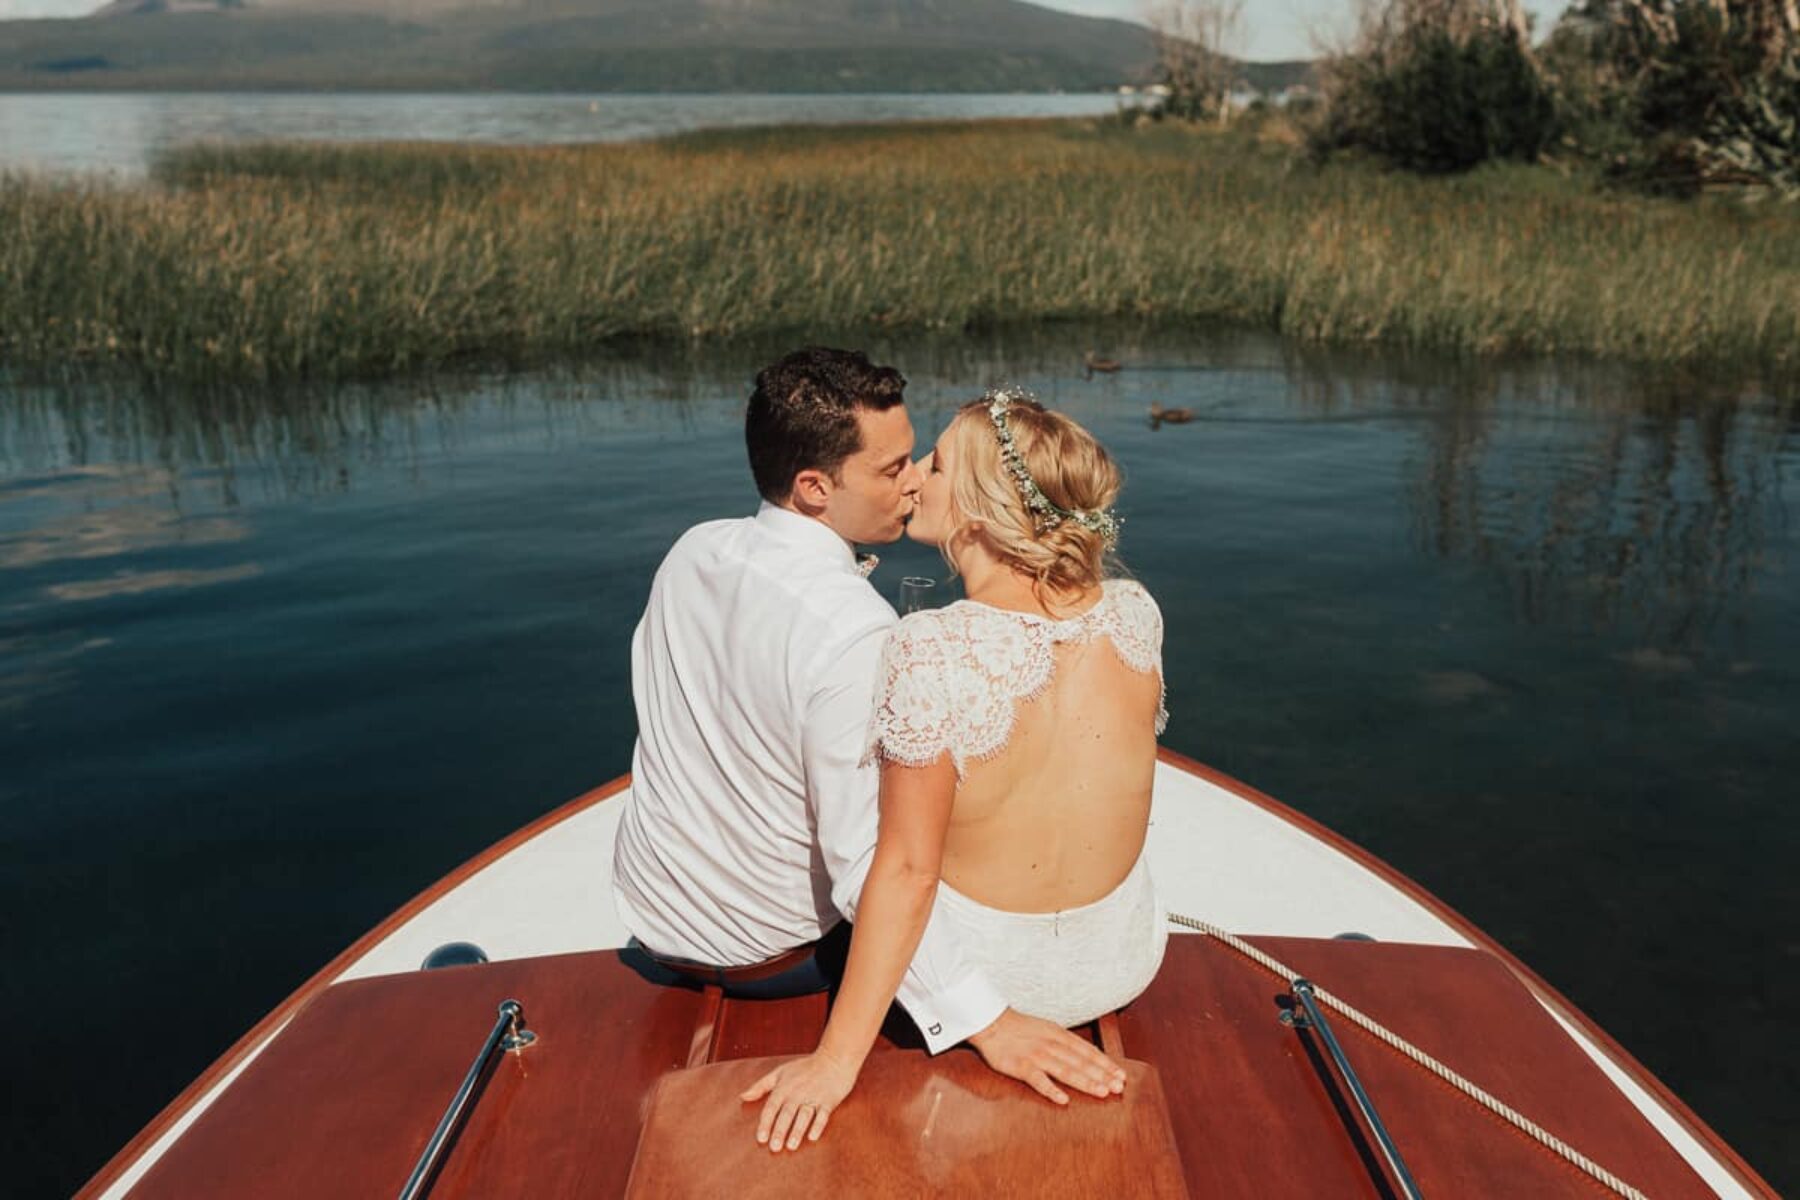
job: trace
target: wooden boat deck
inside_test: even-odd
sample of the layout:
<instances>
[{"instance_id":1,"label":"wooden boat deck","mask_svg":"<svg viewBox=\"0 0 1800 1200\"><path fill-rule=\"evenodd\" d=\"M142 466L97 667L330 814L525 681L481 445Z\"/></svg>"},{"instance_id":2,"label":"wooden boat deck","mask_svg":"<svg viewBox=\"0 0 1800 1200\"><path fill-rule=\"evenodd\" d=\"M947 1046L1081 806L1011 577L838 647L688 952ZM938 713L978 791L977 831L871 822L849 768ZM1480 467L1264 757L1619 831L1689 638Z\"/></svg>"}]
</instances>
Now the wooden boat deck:
<instances>
[{"instance_id":1,"label":"wooden boat deck","mask_svg":"<svg viewBox=\"0 0 1800 1200\"><path fill-rule=\"evenodd\" d=\"M431 1191L433 1197L624 1195L654 1088L669 1071L810 1050L825 1020L824 996L774 1002L718 1001L716 994L656 986L635 975L615 951L595 951L347 981L319 994L140 1180L134 1197L369 1195L397 1193L505 999L518 998L539 1043L497 1065ZM1134 1142L1145 1179L1176 1165L1190 1195L1220 1197L1389 1197L1373 1148L1316 1046L1276 1019L1286 990L1277 979L1208 937L1177 937L1153 987L1117 1017L1123 1055L1154 1067L1178 1162ZM1256 938L1255 943L1444 1061L1659 1200L1714 1194L1499 961L1477 949L1295 938ZM995 1123L983 1137L961 1127L955 1190L1028 1191L1047 1163L1009 1132L1014 1120L1050 1130L1062 1120L1071 1140L1100 1146L1094 1122L1118 1119L1098 1100L1056 1111L1021 1087L989 1075L967 1049L929 1059L897 1017L869 1070L880 1082L851 1096L821 1143L775 1157L753 1143L754 1108L736 1104L732 1071L685 1079L676 1118L689 1114L692 1161L745 1197L791 1194L803 1176L844 1179L855 1162L913 1163L931 1103L895 1110L879 1097L976 1092ZM1606 1194L1583 1174L1342 1020L1334 1026L1426 1196L1596 1196ZM655 1174L668 1187L684 1159L664 1155Z\"/></svg>"}]
</instances>

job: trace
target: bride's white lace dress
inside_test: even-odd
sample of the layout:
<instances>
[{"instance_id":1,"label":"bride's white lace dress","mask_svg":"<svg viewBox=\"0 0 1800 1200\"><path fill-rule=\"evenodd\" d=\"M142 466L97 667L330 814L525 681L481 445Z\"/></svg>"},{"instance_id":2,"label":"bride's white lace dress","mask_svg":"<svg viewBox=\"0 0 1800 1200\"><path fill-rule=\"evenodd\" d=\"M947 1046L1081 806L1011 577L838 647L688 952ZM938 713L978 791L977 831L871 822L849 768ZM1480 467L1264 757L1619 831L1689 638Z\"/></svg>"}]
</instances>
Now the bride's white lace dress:
<instances>
[{"instance_id":1,"label":"bride's white lace dress","mask_svg":"<svg viewBox=\"0 0 1800 1200\"><path fill-rule=\"evenodd\" d=\"M1162 618L1149 593L1133 580L1107 580L1099 603L1077 617L1060 621L967 601L908 615L889 640L865 761L884 759L915 766L929 765L948 751L960 784L971 764L1005 752L1019 706L1044 693L1053 683L1058 645L1105 638L1127 668L1161 677ZM1163 956L1168 927L1142 855L1123 881L1101 900L1056 912L1020 913L988 907L940 882L937 905L954 922L963 944L1015 1010L1070 1026L1089 1021L1134 999L1153 979ZM1161 734L1167 715L1159 703L1155 731Z\"/></svg>"}]
</instances>

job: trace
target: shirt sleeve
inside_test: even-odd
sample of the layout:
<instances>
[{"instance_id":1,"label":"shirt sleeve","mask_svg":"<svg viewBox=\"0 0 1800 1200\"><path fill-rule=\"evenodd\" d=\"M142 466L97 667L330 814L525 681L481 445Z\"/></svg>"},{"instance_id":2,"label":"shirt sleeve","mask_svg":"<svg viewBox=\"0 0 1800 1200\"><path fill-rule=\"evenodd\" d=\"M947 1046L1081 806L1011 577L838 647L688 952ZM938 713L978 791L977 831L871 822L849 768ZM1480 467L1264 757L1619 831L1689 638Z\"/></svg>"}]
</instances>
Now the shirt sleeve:
<instances>
[{"instance_id":1,"label":"shirt sleeve","mask_svg":"<svg viewBox=\"0 0 1800 1200\"><path fill-rule=\"evenodd\" d=\"M882 668L883 651L891 626L876 626L835 655L808 707L803 735L807 791L814 810L819 850L830 880L832 901L851 921L872 859L878 827L879 770L860 761ZM1003 1013L1007 1003L966 952L936 905L896 997L916 1023L931 1054L939 1053L987 1027Z\"/></svg>"}]
</instances>

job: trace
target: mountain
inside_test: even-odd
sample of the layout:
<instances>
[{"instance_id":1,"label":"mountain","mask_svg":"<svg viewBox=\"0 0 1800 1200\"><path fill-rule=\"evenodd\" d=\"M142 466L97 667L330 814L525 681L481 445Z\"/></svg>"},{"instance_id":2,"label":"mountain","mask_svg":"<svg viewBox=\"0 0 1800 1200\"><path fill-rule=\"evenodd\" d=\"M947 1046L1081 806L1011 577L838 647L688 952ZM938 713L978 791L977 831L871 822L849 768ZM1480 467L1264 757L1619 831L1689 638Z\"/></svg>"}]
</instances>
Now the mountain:
<instances>
[{"instance_id":1,"label":"mountain","mask_svg":"<svg viewBox=\"0 0 1800 1200\"><path fill-rule=\"evenodd\" d=\"M1129 22L1081 17L1014 0L114 0L94 15L80 20L0 21L0 90L196 89L205 90L800 91L959 91L1088 90L1150 80L1152 53L1148 31ZM1246 64L1248 77L1260 86L1283 86L1290 64Z\"/></svg>"},{"instance_id":2,"label":"mountain","mask_svg":"<svg viewBox=\"0 0 1800 1200\"><path fill-rule=\"evenodd\" d=\"M1084 18L1013 0L117 0L81 21L0 21L0 89L116 88L601 91L979 91L1088 89L1146 80L1151 56L1147 31L1130 23Z\"/></svg>"}]
</instances>

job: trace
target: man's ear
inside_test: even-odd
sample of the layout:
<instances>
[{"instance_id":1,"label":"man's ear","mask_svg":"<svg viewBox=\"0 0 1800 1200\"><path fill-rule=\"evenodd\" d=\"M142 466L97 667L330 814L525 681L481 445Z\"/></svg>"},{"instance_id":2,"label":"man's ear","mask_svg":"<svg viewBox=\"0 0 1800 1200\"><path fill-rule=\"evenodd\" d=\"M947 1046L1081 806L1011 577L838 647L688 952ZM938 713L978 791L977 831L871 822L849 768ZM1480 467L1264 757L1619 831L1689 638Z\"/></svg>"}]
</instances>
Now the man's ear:
<instances>
[{"instance_id":1,"label":"man's ear","mask_svg":"<svg viewBox=\"0 0 1800 1200\"><path fill-rule=\"evenodd\" d=\"M823 513L835 486L829 475L821 470L809 468L796 473L792 487L791 498L795 507L806 513Z\"/></svg>"}]
</instances>

